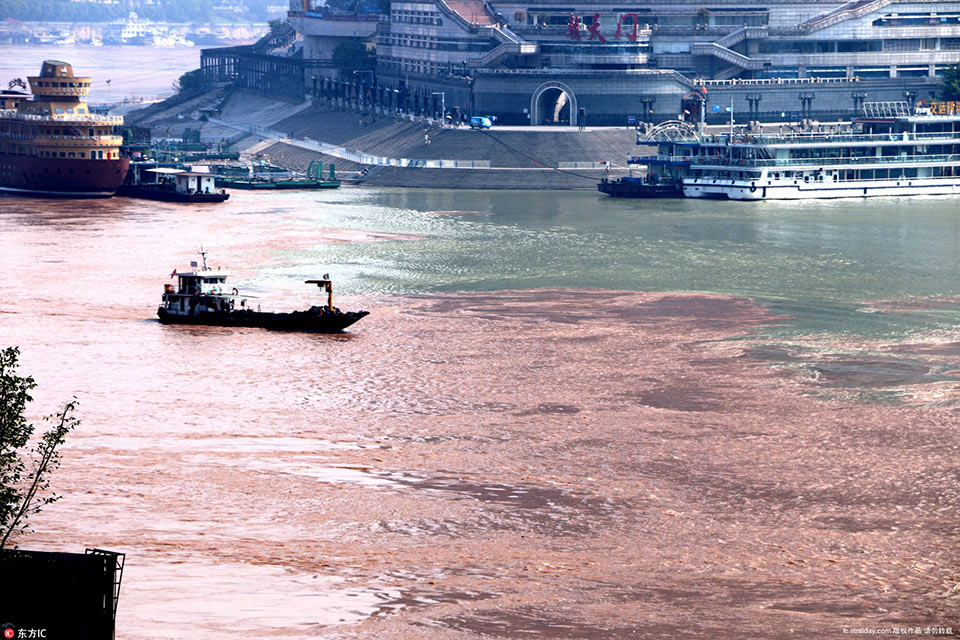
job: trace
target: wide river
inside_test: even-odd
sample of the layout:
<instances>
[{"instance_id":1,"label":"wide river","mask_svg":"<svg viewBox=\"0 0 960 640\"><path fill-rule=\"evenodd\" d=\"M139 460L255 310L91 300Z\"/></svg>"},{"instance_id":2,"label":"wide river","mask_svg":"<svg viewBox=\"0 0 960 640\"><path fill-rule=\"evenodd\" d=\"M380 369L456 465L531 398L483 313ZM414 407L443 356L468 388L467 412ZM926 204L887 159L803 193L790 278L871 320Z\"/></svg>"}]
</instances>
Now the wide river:
<instances>
[{"instance_id":1,"label":"wide river","mask_svg":"<svg viewBox=\"0 0 960 640\"><path fill-rule=\"evenodd\" d=\"M12 79L19 78L26 82L27 77L39 75L43 60L52 59L65 61L73 66L75 75L91 78L91 92L87 100L92 104L105 103L134 102L163 98L173 94L172 84L185 72L200 67L200 46L156 49L151 47L107 45L96 47L89 45L28 45L0 44L0 82L5 90Z\"/></svg>"},{"instance_id":2,"label":"wide river","mask_svg":"<svg viewBox=\"0 0 960 640\"><path fill-rule=\"evenodd\" d=\"M64 498L38 515L22 547L69 551L98 547L127 553L117 621L117 638L515 638L840 637L845 630L960 625L957 609L960 415L960 201L948 198L876 199L792 204L613 200L592 192L430 191L345 188L332 192L236 193L223 206L184 206L118 198L95 202L0 198L0 346L19 345L23 370L39 382L30 414L38 419L75 395L82 425L70 435L52 485ZM266 309L305 308L322 298L303 281L330 273L340 307L372 312L343 336L159 325L154 313L172 269L185 270L202 244L212 265L231 270L231 284Z\"/></svg>"}]
</instances>

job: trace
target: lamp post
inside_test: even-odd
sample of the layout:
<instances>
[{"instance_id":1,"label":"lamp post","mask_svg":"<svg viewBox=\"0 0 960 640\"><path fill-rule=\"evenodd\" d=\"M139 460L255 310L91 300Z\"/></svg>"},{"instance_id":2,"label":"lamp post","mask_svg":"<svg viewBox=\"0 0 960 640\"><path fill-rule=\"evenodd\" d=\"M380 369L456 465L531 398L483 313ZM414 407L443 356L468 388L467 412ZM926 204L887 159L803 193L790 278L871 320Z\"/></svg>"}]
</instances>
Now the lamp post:
<instances>
[{"instance_id":1,"label":"lamp post","mask_svg":"<svg viewBox=\"0 0 960 640\"><path fill-rule=\"evenodd\" d=\"M445 125L446 121L445 120L446 115L445 106L445 92L432 92L431 96L435 96L439 95L441 98L441 126Z\"/></svg>"},{"instance_id":2,"label":"lamp post","mask_svg":"<svg viewBox=\"0 0 960 640\"><path fill-rule=\"evenodd\" d=\"M904 97L908 105L909 111L912 113L914 110L915 103L917 95L917 91L909 90L903 92Z\"/></svg>"},{"instance_id":3,"label":"lamp post","mask_svg":"<svg viewBox=\"0 0 960 640\"><path fill-rule=\"evenodd\" d=\"M366 74L369 74L370 78L370 84L372 87L375 83L374 72L371 70L354 70L353 73L354 77L359 76L359 79L357 83L358 87L358 94L357 98L358 108L362 108L365 97L366 84L365 79Z\"/></svg>"},{"instance_id":4,"label":"lamp post","mask_svg":"<svg viewBox=\"0 0 960 640\"><path fill-rule=\"evenodd\" d=\"M864 103L867 96L867 93L863 91L855 91L851 93L854 103L854 112L858 114L862 112Z\"/></svg>"},{"instance_id":5,"label":"lamp post","mask_svg":"<svg viewBox=\"0 0 960 640\"><path fill-rule=\"evenodd\" d=\"M642 106L642 117L644 122L653 121L652 115L654 110L653 106L656 101L656 96L652 95L641 95L639 99Z\"/></svg>"}]
</instances>

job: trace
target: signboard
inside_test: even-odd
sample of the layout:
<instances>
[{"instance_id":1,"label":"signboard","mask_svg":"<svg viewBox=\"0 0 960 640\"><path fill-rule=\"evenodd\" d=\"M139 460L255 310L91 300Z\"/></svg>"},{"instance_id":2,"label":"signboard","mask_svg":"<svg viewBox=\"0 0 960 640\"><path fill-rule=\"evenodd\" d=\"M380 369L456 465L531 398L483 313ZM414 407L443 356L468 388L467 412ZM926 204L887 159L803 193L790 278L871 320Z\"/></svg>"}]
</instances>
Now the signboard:
<instances>
[{"instance_id":1,"label":"signboard","mask_svg":"<svg viewBox=\"0 0 960 640\"><path fill-rule=\"evenodd\" d=\"M930 115L960 115L960 102L954 101L930 101Z\"/></svg>"}]
</instances>

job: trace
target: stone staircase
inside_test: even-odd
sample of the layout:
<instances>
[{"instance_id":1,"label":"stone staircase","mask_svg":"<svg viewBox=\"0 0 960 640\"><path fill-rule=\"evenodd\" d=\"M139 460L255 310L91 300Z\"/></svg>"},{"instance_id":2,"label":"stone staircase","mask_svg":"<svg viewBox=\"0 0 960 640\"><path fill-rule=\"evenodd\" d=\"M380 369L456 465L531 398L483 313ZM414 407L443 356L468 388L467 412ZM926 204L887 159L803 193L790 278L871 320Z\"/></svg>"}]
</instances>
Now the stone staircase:
<instances>
[{"instance_id":1,"label":"stone staircase","mask_svg":"<svg viewBox=\"0 0 960 640\"><path fill-rule=\"evenodd\" d=\"M486 6L483 0L442 0L445 5L452 11L459 15L466 23L473 25L494 25L495 21L488 11Z\"/></svg>"},{"instance_id":2,"label":"stone staircase","mask_svg":"<svg viewBox=\"0 0 960 640\"><path fill-rule=\"evenodd\" d=\"M741 68L749 70L761 70L771 65L770 58L756 58L744 55L720 44L716 42L710 42L708 43L694 43L691 47L691 52L695 55L713 56L719 59Z\"/></svg>"}]
</instances>

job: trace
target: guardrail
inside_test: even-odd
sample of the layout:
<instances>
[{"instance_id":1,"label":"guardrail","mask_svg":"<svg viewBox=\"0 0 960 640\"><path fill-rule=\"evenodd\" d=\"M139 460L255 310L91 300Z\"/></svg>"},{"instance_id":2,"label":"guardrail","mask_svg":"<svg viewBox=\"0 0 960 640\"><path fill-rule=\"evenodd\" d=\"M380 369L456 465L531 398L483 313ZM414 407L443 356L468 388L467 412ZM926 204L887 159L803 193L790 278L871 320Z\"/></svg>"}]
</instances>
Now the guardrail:
<instances>
[{"instance_id":1,"label":"guardrail","mask_svg":"<svg viewBox=\"0 0 960 640\"><path fill-rule=\"evenodd\" d=\"M806 78L783 78L749 79L709 80L694 80L694 84L709 86L732 86L736 85L755 86L782 85L815 84L840 84L861 82L862 80L856 77L841 77L835 78L810 77Z\"/></svg>"},{"instance_id":2,"label":"guardrail","mask_svg":"<svg viewBox=\"0 0 960 640\"><path fill-rule=\"evenodd\" d=\"M937 166L947 163L960 163L960 154L940 154L936 155L886 156L841 157L819 158L801 158L752 160L748 159L732 159L694 156L690 157L677 157L677 160L688 162L692 165L705 166L748 168L803 166L836 167L844 168L849 165L872 165L911 164Z\"/></svg>"},{"instance_id":3,"label":"guardrail","mask_svg":"<svg viewBox=\"0 0 960 640\"><path fill-rule=\"evenodd\" d=\"M960 133L947 133L943 132L925 133L914 133L905 132L894 134L821 133L809 133L766 135L761 134L742 137L737 135L733 140L734 144L776 145L808 143L861 142L869 143L886 142L892 142L897 143L918 141L928 143L960 144ZM726 145L728 136L714 135L707 135L700 140L704 143L713 143Z\"/></svg>"},{"instance_id":4,"label":"guardrail","mask_svg":"<svg viewBox=\"0 0 960 640\"><path fill-rule=\"evenodd\" d=\"M90 123L113 124L118 125L123 124L123 116L118 116L91 114L57 114L41 115L20 113L12 110L2 110L0 113L4 119L12 119L35 122L48 121L53 121L60 123L67 121Z\"/></svg>"}]
</instances>

